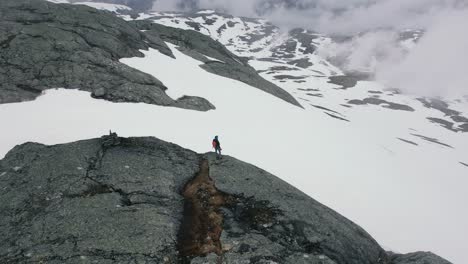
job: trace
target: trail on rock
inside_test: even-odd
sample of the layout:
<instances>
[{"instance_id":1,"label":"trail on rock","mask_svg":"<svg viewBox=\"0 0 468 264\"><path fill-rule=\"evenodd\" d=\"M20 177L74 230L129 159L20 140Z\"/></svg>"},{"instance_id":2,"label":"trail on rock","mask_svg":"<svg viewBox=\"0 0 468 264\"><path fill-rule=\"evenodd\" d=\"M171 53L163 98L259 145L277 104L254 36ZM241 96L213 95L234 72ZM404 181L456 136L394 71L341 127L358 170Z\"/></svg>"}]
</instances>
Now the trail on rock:
<instances>
[{"instance_id":1,"label":"trail on rock","mask_svg":"<svg viewBox=\"0 0 468 264\"><path fill-rule=\"evenodd\" d=\"M214 182L209 175L209 164L207 159L202 159L200 166L200 170L196 176L189 182L186 185L182 192L183 197L185 198L184 215L179 233L179 251L182 258L187 261L191 258L197 256L203 256L211 253L222 254L222 246L220 238L223 230L223 215L219 209L226 205L230 200L229 196L219 191L216 187Z\"/></svg>"}]
</instances>

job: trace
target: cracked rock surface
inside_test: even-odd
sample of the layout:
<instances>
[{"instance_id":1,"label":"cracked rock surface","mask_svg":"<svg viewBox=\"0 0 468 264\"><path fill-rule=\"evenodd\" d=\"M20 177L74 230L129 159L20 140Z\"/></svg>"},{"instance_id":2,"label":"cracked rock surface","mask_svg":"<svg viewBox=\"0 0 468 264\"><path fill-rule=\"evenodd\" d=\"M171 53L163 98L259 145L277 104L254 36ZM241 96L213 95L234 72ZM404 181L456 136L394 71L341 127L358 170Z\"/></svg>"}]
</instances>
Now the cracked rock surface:
<instances>
[{"instance_id":1,"label":"cracked rock surface","mask_svg":"<svg viewBox=\"0 0 468 264\"><path fill-rule=\"evenodd\" d=\"M53 146L29 143L14 147L0 163L0 263L219 263L300 263L335 264L345 263L366 264L448 264L442 259L429 253L416 253L412 255L396 255L384 251L370 235L357 225L274 176L254 166L227 156L218 161L213 153L199 154L155 138L121 138L114 134L100 138Z\"/></svg>"},{"instance_id":2,"label":"cracked rock surface","mask_svg":"<svg viewBox=\"0 0 468 264\"><path fill-rule=\"evenodd\" d=\"M0 5L0 103L10 103L36 99L45 89L56 88L78 89L91 92L93 97L100 98L115 102L137 102L205 111L215 108L204 99L192 97L190 101L176 101L165 94L166 87L156 78L119 62L120 58L143 56L140 50L155 49L168 56L173 56L172 52L160 38L147 35L129 23L111 13L80 5L56 4L41 0L1 0Z\"/></svg>"},{"instance_id":3,"label":"cracked rock surface","mask_svg":"<svg viewBox=\"0 0 468 264\"><path fill-rule=\"evenodd\" d=\"M105 140L97 139L50 147L38 144L29 143L16 148L1 162L1 167L8 170L1 180L1 198L9 202L0 204L2 215L0 219L0 263L21 263L30 262L61 263L90 263L94 261L98 263L139 263L144 260L153 263L176 262L177 255L176 251L177 233L183 210L183 201L178 189L198 171L198 155L192 152L152 138L129 139L109 138Z\"/></svg>"}]
</instances>

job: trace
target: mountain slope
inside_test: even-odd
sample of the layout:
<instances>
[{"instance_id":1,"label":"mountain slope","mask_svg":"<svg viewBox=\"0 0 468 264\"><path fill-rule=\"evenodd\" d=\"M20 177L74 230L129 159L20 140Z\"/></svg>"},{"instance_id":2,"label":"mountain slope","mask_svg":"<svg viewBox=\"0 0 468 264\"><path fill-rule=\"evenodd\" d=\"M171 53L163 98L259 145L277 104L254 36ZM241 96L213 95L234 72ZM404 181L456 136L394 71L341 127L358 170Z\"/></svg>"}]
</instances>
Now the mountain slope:
<instances>
[{"instance_id":1,"label":"mountain slope","mask_svg":"<svg viewBox=\"0 0 468 264\"><path fill-rule=\"evenodd\" d=\"M149 34L155 35L168 42L178 46L178 49L195 59L202 61L204 64L200 66L209 72L225 77L237 80L266 92L297 106L301 106L292 96L281 88L266 80L259 76L255 70L243 59L236 56L229 51L221 44L202 34L189 30L183 30L164 26L146 21L136 21L137 27Z\"/></svg>"},{"instance_id":2,"label":"mountain slope","mask_svg":"<svg viewBox=\"0 0 468 264\"><path fill-rule=\"evenodd\" d=\"M3 30L0 39L2 50L0 54L0 64L2 68L0 74L1 86L0 103L8 103L34 99L44 90L57 87L90 91L94 97L117 102L141 102L166 106L171 106L202 111L206 111L216 108L206 100L188 95L175 101L164 93L168 88L156 78L119 63L120 58L142 56L141 50L146 50L151 47L160 51L168 56L174 56L158 34L148 35L121 19L108 12L97 11L93 8L81 5L54 4L37 0L25 0L15 1L9 0L0 2L0 26ZM225 76L225 72L239 72L239 78L299 106L295 99L280 88L260 77L246 62L242 62L232 54L228 54L235 63L207 68ZM191 46L198 40L194 37L186 40L186 46ZM208 39L219 49L226 49L221 45ZM177 31L170 29L165 32Z\"/></svg>"},{"instance_id":3,"label":"mountain slope","mask_svg":"<svg viewBox=\"0 0 468 264\"><path fill-rule=\"evenodd\" d=\"M77 88L93 92L95 96L114 101L142 101L155 104L170 105L175 103L163 93L167 88L157 79L118 63L118 58L140 56L139 49L157 48L164 52L168 50L163 42L154 38L150 40L135 28L110 13L98 12L93 8L81 6L57 5L41 1L21 0L23 1L1 1L0 10L2 33L2 49L0 60L2 71L0 77L2 81L0 103L7 103L35 99L44 89L56 87Z\"/></svg>"},{"instance_id":4,"label":"mountain slope","mask_svg":"<svg viewBox=\"0 0 468 264\"><path fill-rule=\"evenodd\" d=\"M406 143L395 144L393 140L385 142L385 135L371 137L341 121L322 116L319 112L304 111L285 102L239 82L208 73L199 67L200 62L188 57L170 45L176 60L170 58L155 50L145 53L145 58L136 58L123 61L155 75L169 85L168 94L175 99L188 93L206 98L219 106L215 111L201 113L141 104L114 104L90 98L88 94L76 91L52 90L33 102L0 106L0 117L9 125L4 128L4 137L0 138L0 145L5 152L16 144L32 140L52 144L77 140L113 129L124 135L157 135L162 138L201 152L207 151L212 133L220 134L223 147L227 152L265 167L310 195L316 197L364 226L380 241L392 248L406 251L417 250L418 245L425 250L430 249L445 256L458 256L428 237L435 237L433 232L426 233L427 228L433 230L450 229L450 231L437 234L437 241L464 239L463 224L466 220L457 207L446 207L447 204L456 204L465 193L462 187L466 168L460 164L451 168L451 174L443 178L436 176L446 170L446 165L456 158L456 150L433 144L422 144L416 148ZM428 207L424 215L411 208L424 208ZM178 70L184 72L183 78L173 73ZM415 236L412 242L407 241L408 233ZM191 84L204 82L212 84L204 86ZM295 139L301 139L299 148L295 143ZM431 162L437 154L439 163ZM426 168L423 173L416 173L419 168ZM396 217L402 212L406 213L406 217ZM453 223L449 227L445 224L448 219ZM453 195L433 195L441 192ZM421 189L421 182L425 183L426 189ZM425 225L417 225L424 219ZM390 155L388 148L396 154ZM398 200L394 195L398 189ZM385 148L379 146L383 141ZM405 115L397 115L401 119ZM462 248L463 243L457 242Z\"/></svg>"},{"instance_id":5,"label":"mountain slope","mask_svg":"<svg viewBox=\"0 0 468 264\"><path fill-rule=\"evenodd\" d=\"M304 54L300 43L283 45L291 37L287 31L283 39L277 39L281 34L272 34L272 47L281 46L280 51L273 52L267 48L250 58L250 64L263 76L295 97L306 109L301 109L241 82L210 73L202 69L205 59L193 59L199 56L169 42L167 46L175 59L167 56L156 49L142 50L143 57L120 59L122 63L146 73L161 81L167 88L167 95L173 100L189 95L205 98L216 106L216 110L203 113L159 106L129 103L116 104L88 97L90 93L71 90L48 90L35 101L0 105L0 118L3 122L0 144L0 156L17 144L29 141L53 144L73 141L105 133L111 128L126 136L142 136L153 135L202 153L210 147L211 136L219 134L226 152L265 168L361 225L383 245L395 251L408 252L422 249L433 251L457 263L466 263L467 217L460 202L468 199L466 192L467 136L460 129L468 109L464 99L457 100L417 98L386 89L375 82L361 81L362 77L345 75L316 54ZM231 24L241 21L220 37L234 40L226 47L237 57L250 52L246 43L238 54L234 48L243 46L241 38L250 39L252 31L242 31L246 24L252 29L265 27L266 23L256 19L236 18L205 11L195 15L202 26ZM175 26L184 27L192 14L141 14L139 18L163 16ZM312 67L305 61L287 63L308 56L308 62L318 61ZM261 49L261 39L250 44ZM315 40L331 41L329 37L323 36ZM317 34L300 30L301 34ZM322 70L321 75L310 70ZM452 118L459 121L449 123Z\"/></svg>"},{"instance_id":6,"label":"mountain slope","mask_svg":"<svg viewBox=\"0 0 468 264\"><path fill-rule=\"evenodd\" d=\"M419 111L423 106L435 111L431 115L422 114L418 117L426 121L453 131L468 132L468 103L467 98L421 98L402 94L396 90L387 88L378 83L370 82L368 74L358 73L349 73L336 67L329 61L318 54L318 50L332 54L337 52L333 50L334 44L353 38L353 36L339 37L326 35L299 28L288 31L284 31L263 19L257 19L236 17L207 10L194 13L162 12L153 12L141 15L136 19L147 19L164 25L197 31L219 41L235 54L239 56L249 58L249 63L266 79L278 85L296 97L299 102L306 108L318 109L331 118L337 118L344 121L350 119L347 113L357 111L364 106L374 105L384 109L410 111ZM407 30L399 33L400 37L400 45L405 49L411 49L419 39L423 32L415 30ZM364 80L370 84L365 87L360 87ZM124 19L132 19L124 15ZM464 109L457 111L452 108Z\"/></svg>"}]
</instances>

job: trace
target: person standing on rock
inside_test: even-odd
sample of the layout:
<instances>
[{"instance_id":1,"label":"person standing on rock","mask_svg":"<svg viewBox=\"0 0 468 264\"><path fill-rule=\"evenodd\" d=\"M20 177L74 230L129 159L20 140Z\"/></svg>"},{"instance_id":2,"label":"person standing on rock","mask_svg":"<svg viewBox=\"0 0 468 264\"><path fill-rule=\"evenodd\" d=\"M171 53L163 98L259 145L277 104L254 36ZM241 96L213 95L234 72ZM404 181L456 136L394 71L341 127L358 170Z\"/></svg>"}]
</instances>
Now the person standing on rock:
<instances>
[{"instance_id":1,"label":"person standing on rock","mask_svg":"<svg viewBox=\"0 0 468 264\"><path fill-rule=\"evenodd\" d=\"M215 137L212 142L212 145L215 150L215 152L217 155L217 159L220 159L221 157L221 149L222 151L220 144L219 139L218 141L218 136L215 136Z\"/></svg>"}]
</instances>

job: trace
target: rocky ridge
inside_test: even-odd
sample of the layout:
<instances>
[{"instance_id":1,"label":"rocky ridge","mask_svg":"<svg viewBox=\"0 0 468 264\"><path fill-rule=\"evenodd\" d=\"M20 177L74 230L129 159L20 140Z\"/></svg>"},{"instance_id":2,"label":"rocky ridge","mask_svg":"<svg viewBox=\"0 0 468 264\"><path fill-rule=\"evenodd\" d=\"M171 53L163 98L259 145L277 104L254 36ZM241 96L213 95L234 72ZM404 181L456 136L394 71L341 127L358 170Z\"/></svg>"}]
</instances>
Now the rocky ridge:
<instances>
[{"instance_id":1,"label":"rocky ridge","mask_svg":"<svg viewBox=\"0 0 468 264\"><path fill-rule=\"evenodd\" d=\"M121 138L114 134L100 138L53 146L29 143L14 147L0 163L1 212L4 217L0 218L0 262L5 263L240 263L326 263L448 264L448 262L430 253L399 255L385 252L370 235L357 225L274 176L254 166L227 156L218 161L213 153L200 154L154 138Z\"/></svg>"},{"instance_id":2,"label":"rocky ridge","mask_svg":"<svg viewBox=\"0 0 468 264\"><path fill-rule=\"evenodd\" d=\"M172 106L204 111L215 108L203 98L196 98L204 107L194 107L189 103L174 100L165 94L166 87L154 77L129 67L119 62L119 58L143 56L139 49L154 48L171 57L172 53L162 40L147 36L123 20L108 12L103 12L89 7L63 4L55 4L38 0L0 1L0 44L2 48L0 54L0 103L8 103L34 99L48 88L62 88L79 89L91 92L94 97L116 102L141 102L166 106Z\"/></svg>"},{"instance_id":3,"label":"rocky ridge","mask_svg":"<svg viewBox=\"0 0 468 264\"><path fill-rule=\"evenodd\" d=\"M174 57L166 42L177 38L166 38L170 35L183 37L183 48L188 51L188 47L197 47L196 52L224 54L223 59L232 63L215 66L207 62L203 67L213 73L245 82L266 91L291 103L299 105L293 97L280 88L262 78L248 64L227 51L222 45L200 34L181 33L179 29L163 27L155 28L149 33L142 32L140 23L127 22L112 13L81 5L57 4L41 0L5 0L0 3L0 80L0 103L10 103L36 99L45 89L58 88L78 89L91 92L93 97L116 102L137 102L205 111L216 108L205 99L188 95L175 100L166 95L167 87L155 77L132 68L120 62L121 58L145 56L140 50L156 49L165 55ZM210 50L200 51L200 39L202 44L209 43ZM233 76L228 72L238 72ZM189 54L195 54L194 50Z\"/></svg>"}]
</instances>

